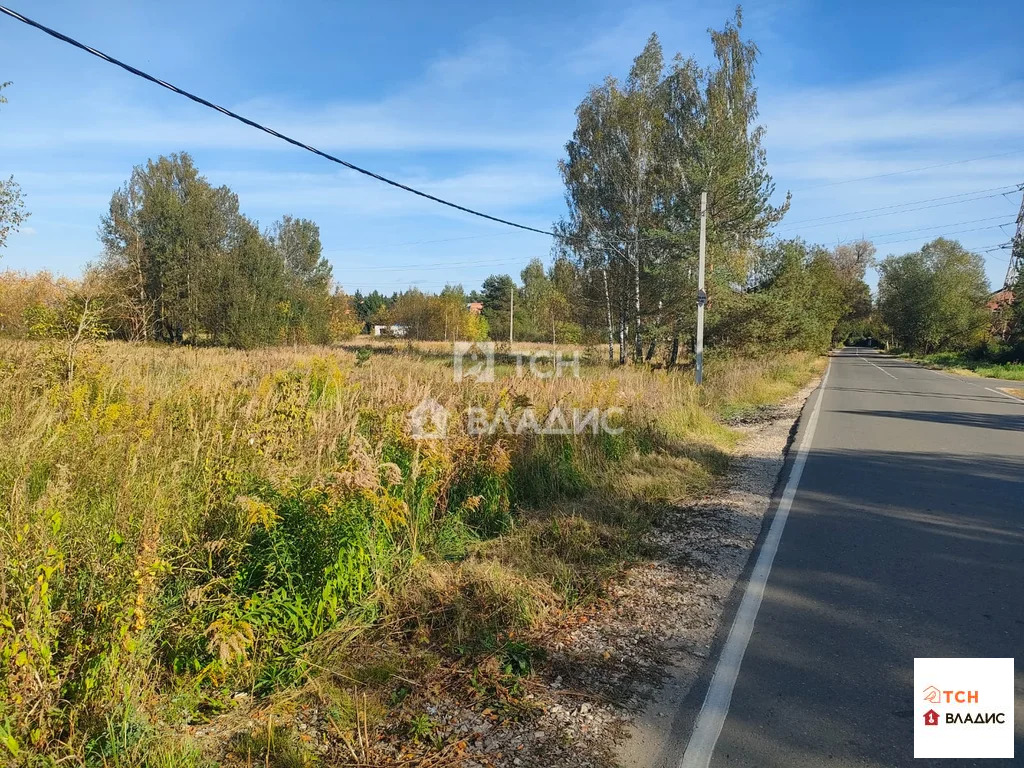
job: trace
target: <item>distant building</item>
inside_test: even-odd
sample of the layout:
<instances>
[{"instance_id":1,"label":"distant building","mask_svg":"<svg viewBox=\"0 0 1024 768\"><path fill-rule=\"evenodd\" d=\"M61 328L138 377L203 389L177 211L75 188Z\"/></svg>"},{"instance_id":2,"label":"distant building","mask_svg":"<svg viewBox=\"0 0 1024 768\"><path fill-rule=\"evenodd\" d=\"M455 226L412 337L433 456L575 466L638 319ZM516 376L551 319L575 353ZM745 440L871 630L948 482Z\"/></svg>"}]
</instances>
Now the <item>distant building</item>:
<instances>
[{"instance_id":1,"label":"distant building","mask_svg":"<svg viewBox=\"0 0 1024 768\"><path fill-rule=\"evenodd\" d=\"M408 331L408 327L404 325L373 325L371 331L373 336L405 337Z\"/></svg>"},{"instance_id":2,"label":"distant building","mask_svg":"<svg viewBox=\"0 0 1024 768\"><path fill-rule=\"evenodd\" d=\"M480 315L484 306L482 302L476 301L470 302L466 305L468 311L473 315Z\"/></svg>"}]
</instances>

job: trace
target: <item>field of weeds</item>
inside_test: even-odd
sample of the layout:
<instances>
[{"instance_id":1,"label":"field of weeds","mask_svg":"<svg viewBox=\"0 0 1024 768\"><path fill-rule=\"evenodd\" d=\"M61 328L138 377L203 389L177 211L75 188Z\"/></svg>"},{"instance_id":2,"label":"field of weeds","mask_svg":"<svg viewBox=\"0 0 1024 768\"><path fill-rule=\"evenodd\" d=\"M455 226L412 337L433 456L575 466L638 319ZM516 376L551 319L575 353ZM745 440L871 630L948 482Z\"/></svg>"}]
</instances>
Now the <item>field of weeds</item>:
<instances>
[{"instance_id":1,"label":"field of weeds","mask_svg":"<svg viewBox=\"0 0 1024 768\"><path fill-rule=\"evenodd\" d=\"M703 494L726 469L736 436L726 421L792 394L821 367L812 356L795 354L761 361L711 361L704 389L696 389L688 372L609 367L584 355L577 373L544 379L517 368L509 350L498 356L493 382L454 381L450 348L401 342L249 352L104 343L79 364L71 382L47 374L45 347L2 341L0 352L0 764L16 766L401 765L437 765L456 758L461 745L439 738L425 706L439 686L460 685L503 716L516 717L534 665L542 660L544 629L601 592L603 583L640 552L642 535L660 508ZM560 435L470 433L460 418L449 419L446 439L414 439L409 413L429 399L456 415L472 408L518 416L527 410L616 409L615 429ZM296 725L311 711L320 725L312 737Z\"/></svg>"}]
</instances>

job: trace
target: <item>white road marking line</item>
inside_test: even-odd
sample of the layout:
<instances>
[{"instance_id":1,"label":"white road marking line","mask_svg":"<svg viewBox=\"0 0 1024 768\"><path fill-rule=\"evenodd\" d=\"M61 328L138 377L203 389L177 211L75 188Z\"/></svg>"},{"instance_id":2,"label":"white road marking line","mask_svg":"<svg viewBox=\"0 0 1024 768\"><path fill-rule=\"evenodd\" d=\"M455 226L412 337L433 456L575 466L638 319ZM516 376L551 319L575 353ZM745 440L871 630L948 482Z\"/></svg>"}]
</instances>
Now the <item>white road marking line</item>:
<instances>
[{"instance_id":1,"label":"white road marking line","mask_svg":"<svg viewBox=\"0 0 1024 768\"><path fill-rule=\"evenodd\" d=\"M924 369L945 377L962 384L965 384L974 388L982 389L1002 395L1018 402L1024 402L1023 400L1005 392L980 385L972 382L963 377L957 377L934 369L924 368Z\"/></svg>"},{"instance_id":2,"label":"white road marking line","mask_svg":"<svg viewBox=\"0 0 1024 768\"><path fill-rule=\"evenodd\" d=\"M954 376L938 370L922 367L924 366L918 366L924 369L945 377L959 383L968 385L974 388L985 389L984 387L969 381L964 378Z\"/></svg>"},{"instance_id":3,"label":"white road marking line","mask_svg":"<svg viewBox=\"0 0 1024 768\"><path fill-rule=\"evenodd\" d=\"M873 362L868 359L867 365L876 367L880 371L891 379L897 378L880 366L874 366Z\"/></svg>"},{"instance_id":4,"label":"white road marking line","mask_svg":"<svg viewBox=\"0 0 1024 768\"><path fill-rule=\"evenodd\" d=\"M761 548L714 672L705 698L686 749L679 763L679 768L708 768L728 713L732 695L746 648L749 642L770 572L781 538L806 462L817 424L831 366L830 362L819 388L817 401L811 414L788 480L768 533Z\"/></svg>"},{"instance_id":5,"label":"white road marking line","mask_svg":"<svg viewBox=\"0 0 1024 768\"><path fill-rule=\"evenodd\" d=\"M984 387L987 391L1002 395L1010 399L1020 403L1024 403L1024 399L1022 399L1003 391L987 387Z\"/></svg>"},{"instance_id":6,"label":"white road marking line","mask_svg":"<svg viewBox=\"0 0 1024 768\"><path fill-rule=\"evenodd\" d=\"M897 379L897 377L884 369L863 357L858 349L857 353L857 357L867 362L881 371L892 378Z\"/></svg>"}]
</instances>

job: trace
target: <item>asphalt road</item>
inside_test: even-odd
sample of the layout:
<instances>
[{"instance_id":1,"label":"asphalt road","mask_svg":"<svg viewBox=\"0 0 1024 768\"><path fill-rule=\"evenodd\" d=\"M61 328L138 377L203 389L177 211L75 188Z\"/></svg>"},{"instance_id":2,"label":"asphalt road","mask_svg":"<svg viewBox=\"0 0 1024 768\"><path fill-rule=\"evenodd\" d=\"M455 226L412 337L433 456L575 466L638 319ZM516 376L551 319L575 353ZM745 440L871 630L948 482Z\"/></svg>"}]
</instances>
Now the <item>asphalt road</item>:
<instances>
[{"instance_id":1,"label":"asphalt road","mask_svg":"<svg viewBox=\"0 0 1024 768\"><path fill-rule=\"evenodd\" d=\"M712 768L795 768L1013 764L1004 760L913 760L913 658L918 657L1015 657L1015 753L1024 765L1024 404L996 391L1000 385L990 380L953 377L864 350L848 349L834 357L826 387L814 396L822 399L817 425L711 762ZM711 669L685 706L699 708ZM809 402L798 429L807 430Z\"/></svg>"}]
</instances>

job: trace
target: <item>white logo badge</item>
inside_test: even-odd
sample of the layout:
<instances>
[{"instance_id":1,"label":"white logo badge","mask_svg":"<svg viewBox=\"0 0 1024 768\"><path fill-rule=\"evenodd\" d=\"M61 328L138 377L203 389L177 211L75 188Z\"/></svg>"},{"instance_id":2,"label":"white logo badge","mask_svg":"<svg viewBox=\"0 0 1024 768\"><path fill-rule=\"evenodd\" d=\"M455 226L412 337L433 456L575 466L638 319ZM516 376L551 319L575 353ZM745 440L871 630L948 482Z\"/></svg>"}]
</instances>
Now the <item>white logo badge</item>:
<instances>
[{"instance_id":1,"label":"white logo badge","mask_svg":"<svg viewBox=\"0 0 1024 768\"><path fill-rule=\"evenodd\" d=\"M459 382L466 377L471 377L480 382L494 382L494 364L495 342L454 342L454 382Z\"/></svg>"},{"instance_id":2,"label":"white logo badge","mask_svg":"<svg viewBox=\"0 0 1024 768\"><path fill-rule=\"evenodd\" d=\"M1014 658L914 658L914 758L1012 758L1014 754Z\"/></svg>"},{"instance_id":3,"label":"white logo badge","mask_svg":"<svg viewBox=\"0 0 1024 768\"><path fill-rule=\"evenodd\" d=\"M434 399L427 397L409 413L411 427L410 432L412 437L417 440L446 439L447 433L448 411Z\"/></svg>"}]
</instances>

